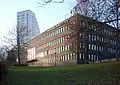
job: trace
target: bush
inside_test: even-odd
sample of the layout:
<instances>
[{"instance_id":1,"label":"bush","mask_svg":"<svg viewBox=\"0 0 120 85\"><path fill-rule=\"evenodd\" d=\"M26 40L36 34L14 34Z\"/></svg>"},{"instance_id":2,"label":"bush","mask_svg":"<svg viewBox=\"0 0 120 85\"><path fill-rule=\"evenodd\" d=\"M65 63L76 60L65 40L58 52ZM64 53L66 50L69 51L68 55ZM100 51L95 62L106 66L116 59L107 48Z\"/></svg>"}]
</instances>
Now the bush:
<instances>
[{"instance_id":1,"label":"bush","mask_svg":"<svg viewBox=\"0 0 120 85\"><path fill-rule=\"evenodd\" d=\"M28 64L15 64L12 66L20 67L24 66L28 66Z\"/></svg>"},{"instance_id":2,"label":"bush","mask_svg":"<svg viewBox=\"0 0 120 85\"><path fill-rule=\"evenodd\" d=\"M8 70L7 66L4 61L0 61L0 76L1 74L0 78L1 76L0 80L1 78L1 83L5 80L5 76L8 74ZM3 84L2 83L2 85L3 85Z\"/></svg>"}]
</instances>

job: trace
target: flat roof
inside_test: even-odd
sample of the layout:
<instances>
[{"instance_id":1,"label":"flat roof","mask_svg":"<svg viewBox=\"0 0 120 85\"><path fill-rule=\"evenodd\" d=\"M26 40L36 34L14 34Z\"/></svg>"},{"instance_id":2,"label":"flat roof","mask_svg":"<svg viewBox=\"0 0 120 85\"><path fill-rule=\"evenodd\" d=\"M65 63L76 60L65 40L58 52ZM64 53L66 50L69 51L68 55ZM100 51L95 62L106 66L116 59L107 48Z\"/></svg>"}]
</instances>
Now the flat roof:
<instances>
[{"instance_id":1,"label":"flat roof","mask_svg":"<svg viewBox=\"0 0 120 85\"><path fill-rule=\"evenodd\" d=\"M35 15L35 13L34 13L30 10L26 10L22 11L16 13L27 12L28 11L34 14Z\"/></svg>"}]
</instances>

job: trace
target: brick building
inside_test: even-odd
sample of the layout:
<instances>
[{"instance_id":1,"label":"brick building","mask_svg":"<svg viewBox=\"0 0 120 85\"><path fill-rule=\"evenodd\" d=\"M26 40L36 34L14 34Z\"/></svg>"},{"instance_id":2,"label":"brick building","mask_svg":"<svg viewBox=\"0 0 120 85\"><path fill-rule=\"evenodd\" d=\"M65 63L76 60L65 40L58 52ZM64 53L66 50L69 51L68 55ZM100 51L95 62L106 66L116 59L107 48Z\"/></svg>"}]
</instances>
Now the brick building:
<instances>
[{"instance_id":1,"label":"brick building","mask_svg":"<svg viewBox=\"0 0 120 85\"><path fill-rule=\"evenodd\" d=\"M120 57L120 38L118 38L120 35L118 32L120 31L120 30L117 29L106 24L83 16L78 14L76 14L63 21L51 28L40 34L36 37L30 40L25 44L28 45L28 53L27 60L29 61L35 59L39 60L37 61L29 64L33 65L48 66L52 66L76 64L87 63L91 61L94 62L96 61L101 62L102 60L116 58L116 54L117 54L117 58Z\"/></svg>"}]
</instances>

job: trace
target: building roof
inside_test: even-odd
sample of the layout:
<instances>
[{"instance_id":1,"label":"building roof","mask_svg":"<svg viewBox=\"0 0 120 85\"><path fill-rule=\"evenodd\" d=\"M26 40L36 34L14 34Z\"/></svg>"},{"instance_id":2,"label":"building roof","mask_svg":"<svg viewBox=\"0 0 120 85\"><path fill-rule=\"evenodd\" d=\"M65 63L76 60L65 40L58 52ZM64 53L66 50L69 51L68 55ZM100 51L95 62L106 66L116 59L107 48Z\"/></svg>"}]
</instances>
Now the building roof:
<instances>
[{"instance_id":1,"label":"building roof","mask_svg":"<svg viewBox=\"0 0 120 85\"><path fill-rule=\"evenodd\" d=\"M30 10L25 10L23 11L17 12L17 14L20 13L29 11L30 12L34 14L35 15L35 13L34 13Z\"/></svg>"}]
</instances>

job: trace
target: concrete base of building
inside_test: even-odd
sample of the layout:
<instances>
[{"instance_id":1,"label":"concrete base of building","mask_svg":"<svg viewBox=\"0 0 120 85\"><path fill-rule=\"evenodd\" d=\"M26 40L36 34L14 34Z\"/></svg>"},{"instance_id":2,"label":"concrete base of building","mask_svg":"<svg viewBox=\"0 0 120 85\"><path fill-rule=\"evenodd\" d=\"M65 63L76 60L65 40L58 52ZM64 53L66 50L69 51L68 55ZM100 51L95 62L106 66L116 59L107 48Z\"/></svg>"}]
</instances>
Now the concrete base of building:
<instances>
[{"instance_id":1,"label":"concrete base of building","mask_svg":"<svg viewBox=\"0 0 120 85\"><path fill-rule=\"evenodd\" d=\"M58 61L50 63L40 63L39 61L31 63L29 63L29 66L41 66L45 67L52 66L68 66L77 65L77 60L71 60L67 61ZM101 63L112 61L116 61L116 58L112 58L114 59L109 59L101 60ZM90 61L88 62L89 64L94 63L100 63L100 59L99 61ZM83 64L82 62L81 64ZM120 61L120 58L119 59Z\"/></svg>"}]
</instances>

